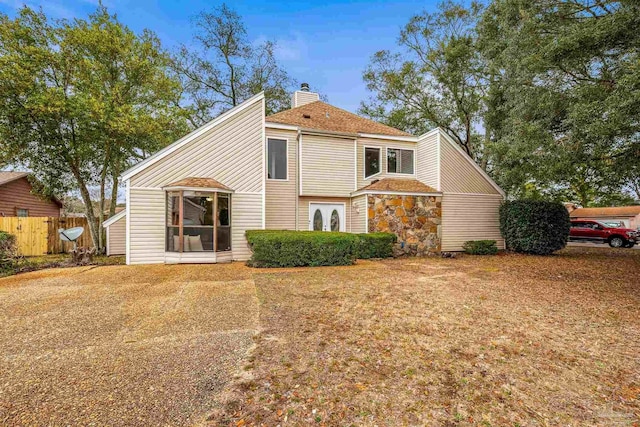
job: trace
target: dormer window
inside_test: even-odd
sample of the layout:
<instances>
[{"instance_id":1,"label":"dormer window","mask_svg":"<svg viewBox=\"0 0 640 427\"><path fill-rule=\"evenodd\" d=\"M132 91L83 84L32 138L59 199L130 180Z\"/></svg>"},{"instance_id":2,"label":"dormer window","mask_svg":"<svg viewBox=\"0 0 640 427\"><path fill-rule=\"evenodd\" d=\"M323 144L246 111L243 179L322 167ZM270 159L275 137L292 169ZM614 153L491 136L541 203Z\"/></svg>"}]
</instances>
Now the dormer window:
<instances>
[{"instance_id":1,"label":"dormer window","mask_svg":"<svg viewBox=\"0 0 640 427\"><path fill-rule=\"evenodd\" d=\"M378 174L381 170L381 155L380 148L374 147L365 147L364 156L364 178L366 179L370 177Z\"/></svg>"}]
</instances>

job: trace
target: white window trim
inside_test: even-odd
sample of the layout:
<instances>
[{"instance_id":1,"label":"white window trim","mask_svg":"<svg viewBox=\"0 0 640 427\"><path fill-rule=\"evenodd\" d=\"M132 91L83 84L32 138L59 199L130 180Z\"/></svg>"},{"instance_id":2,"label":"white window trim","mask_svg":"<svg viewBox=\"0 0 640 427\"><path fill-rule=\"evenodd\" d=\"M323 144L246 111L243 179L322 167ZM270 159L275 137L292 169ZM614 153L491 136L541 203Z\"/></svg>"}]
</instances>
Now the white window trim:
<instances>
[{"instance_id":1,"label":"white window trim","mask_svg":"<svg viewBox=\"0 0 640 427\"><path fill-rule=\"evenodd\" d=\"M265 154L266 158L266 180L269 181L281 182L285 182L289 181L289 139L287 138L267 137L266 152ZM269 149L269 145L271 140L285 141L286 167L286 179L269 178L269 161L268 157Z\"/></svg>"},{"instance_id":2,"label":"white window trim","mask_svg":"<svg viewBox=\"0 0 640 427\"><path fill-rule=\"evenodd\" d=\"M386 157L387 175L396 176L416 176L416 148L406 148L402 147L386 146L386 152L387 156ZM413 173L389 172L388 165L388 154L389 150L404 150L413 152Z\"/></svg>"},{"instance_id":3,"label":"white window trim","mask_svg":"<svg viewBox=\"0 0 640 427\"><path fill-rule=\"evenodd\" d=\"M384 147L367 145L363 145L363 179L366 180L370 179L378 175L382 174L383 169L382 166L382 152ZM378 149L379 167L379 171L372 175L366 176L366 149Z\"/></svg>"}]
</instances>

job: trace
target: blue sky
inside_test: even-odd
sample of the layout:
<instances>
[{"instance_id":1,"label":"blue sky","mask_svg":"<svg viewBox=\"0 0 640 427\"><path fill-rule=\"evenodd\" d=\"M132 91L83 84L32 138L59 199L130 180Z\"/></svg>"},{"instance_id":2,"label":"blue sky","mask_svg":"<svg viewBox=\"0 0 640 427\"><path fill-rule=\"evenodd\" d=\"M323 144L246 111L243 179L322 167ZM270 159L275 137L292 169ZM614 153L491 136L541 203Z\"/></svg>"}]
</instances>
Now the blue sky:
<instances>
[{"instance_id":1,"label":"blue sky","mask_svg":"<svg viewBox=\"0 0 640 427\"><path fill-rule=\"evenodd\" d=\"M395 49L400 29L411 16L424 10L435 11L437 1L345 1L331 0L307 2L301 1L257 1L231 0L226 3L236 10L244 19L251 40L271 39L277 41L279 47L277 53L279 60L292 76L301 82L309 82L312 89L327 95L330 103L354 112L369 95L362 79L362 74L372 54L381 49ZM172 48L191 41L191 18L202 10L210 10L223 2L198 0L190 1L160 0L104 0L103 4L116 13L122 22L137 32L147 28L155 32L162 40L165 47ZM0 12L13 15L24 2L32 7L41 7L48 16L58 18L85 17L96 8L98 0L0 0Z\"/></svg>"}]
</instances>

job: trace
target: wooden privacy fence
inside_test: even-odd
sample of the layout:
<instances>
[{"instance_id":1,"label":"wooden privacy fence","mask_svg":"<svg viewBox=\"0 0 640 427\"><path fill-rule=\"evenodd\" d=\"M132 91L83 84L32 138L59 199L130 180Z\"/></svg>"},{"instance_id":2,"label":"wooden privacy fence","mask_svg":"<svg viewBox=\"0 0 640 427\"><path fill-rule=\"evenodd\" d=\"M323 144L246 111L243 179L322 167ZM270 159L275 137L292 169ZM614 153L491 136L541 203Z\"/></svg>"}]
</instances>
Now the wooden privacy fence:
<instances>
[{"instance_id":1,"label":"wooden privacy fence","mask_svg":"<svg viewBox=\"0 0 640 427\"><path fill-rule=\"evenodd\" d=\"M0 217L0 230L5 231L16 236L18 250L21 255L30 256L68 252L73 248L73 243L69 242L62 242L57 229L63 228L64 229L82 226L85 230L81 237L76 241L79 247L93 247L87 219L83 217Z\"/></svg>"}]
</instances>

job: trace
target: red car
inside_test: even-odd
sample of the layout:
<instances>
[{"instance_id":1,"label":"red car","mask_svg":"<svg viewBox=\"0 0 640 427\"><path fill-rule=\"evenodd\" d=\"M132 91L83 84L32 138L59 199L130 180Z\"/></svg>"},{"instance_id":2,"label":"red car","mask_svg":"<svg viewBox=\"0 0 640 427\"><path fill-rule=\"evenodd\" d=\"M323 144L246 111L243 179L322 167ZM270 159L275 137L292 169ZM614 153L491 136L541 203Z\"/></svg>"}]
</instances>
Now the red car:
<instances>
[{"instance_id":1,"label":"red car","mask_svg":"<svg viewBox=\"0 0 640 427\"><path fill-rule=\"evenodd\" d=\"M612 247L617 248L622 247L631 248L638 242L638 233L634 230L616 226L610 226L602 222L589 220L572 220L569 238L569 241L581 242L607 243Z\"/></svg>"}]
</instances>

